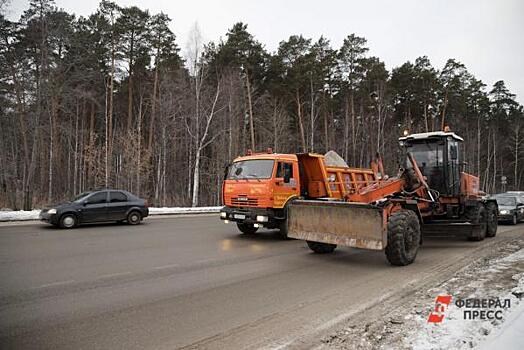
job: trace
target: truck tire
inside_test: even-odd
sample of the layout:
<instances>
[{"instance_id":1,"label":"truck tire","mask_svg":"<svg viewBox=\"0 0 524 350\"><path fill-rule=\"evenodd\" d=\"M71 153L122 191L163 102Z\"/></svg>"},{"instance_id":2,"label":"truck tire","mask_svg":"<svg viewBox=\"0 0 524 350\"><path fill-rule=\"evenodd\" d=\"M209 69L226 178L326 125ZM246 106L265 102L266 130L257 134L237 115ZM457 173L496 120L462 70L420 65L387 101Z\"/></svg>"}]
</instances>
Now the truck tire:
<instances>
[{"instance_id":1,"label":"truck tire","mask_svg":"<svg viewBox=\"0 0 524 350\"><path fill-rule=\"evenodd\" d=\"M487 224L486 237L495 237L497 232L498 224L498 211L496 205L493 203L489 203L486 205L487 215Z\"/></svg>"},{"instance_id":2,"label":"truck tire","mask_svg":"<svg viewBox=\"0 0 524 350\"><path fill-rule=\"evenodd\" d=\"M478 203L478 205L467 208L465 215L466 219L473 224L480 224L480 232L478 236L473 236L467 238L471 241L481 241L485 239L487 232L487 224L488 222L487 211L482 203Z\"/></svg>"},{"instance_id":3,"label":"truck tire","mask_svg":"<svg viewBox=\"0 0 524 350\"><path fill-rule=\"evenodd\" d=\"M419 221L417 216L412 210L403 210L392 213L389 218L387 228L387 245L385 251L387 259L392 265L399 266L405 266L410 264L415 260L420 244L421 231Z\"/></svg>"},{"instance_id":4,"label":"truck tire","mask_svg":"<svg viewBox=\"0 0 524 350\"><path fill-rule=\"evenodd\" d=\"M258 228L254 227L254 225L241 222L237 222L237 226L240 231L245 234L253 234L257 232Z\"/></svg>"},{"instance_id":5,"label":"truck tire","mask_svg":"<svg viewBox=\"0 0 524 350\"><path fill-rule=\"evenodd\" d=\"M288 222L287 217L286 219L282 221L279 225L279 236L284 239L288 239Z\"/></svg>"},{"instance_id":6,"label":"truck tire","mask_svg":"<svg viewBox=\"0 0 524 350\"><path fill-rule=\"evenodd\" d=\"M306 241L307 244L310 249L315 253L320 254L324 254L331 253L336 249L337 245L335 244L324 243L311 241Z\"/></svg>"}]
</instances>

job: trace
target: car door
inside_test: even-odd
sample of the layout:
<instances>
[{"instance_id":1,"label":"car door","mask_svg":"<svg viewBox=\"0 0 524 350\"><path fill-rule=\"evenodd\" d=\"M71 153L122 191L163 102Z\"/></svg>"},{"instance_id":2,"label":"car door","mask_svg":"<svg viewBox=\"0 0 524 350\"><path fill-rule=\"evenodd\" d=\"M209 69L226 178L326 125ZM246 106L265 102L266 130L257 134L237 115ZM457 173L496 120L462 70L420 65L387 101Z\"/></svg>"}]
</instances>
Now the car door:
<instances>
[{"instance_id":1,"label":"car door","mask_svg":"<svg viewBox=\"0 0 524 350\"><path fill-rule=\"evenodd\" d=\"M114 220L123 220L126 218L126 214L129 206L128 198L126 194L120 191L110 191L109 196L108 211L108 215L109 219Z\"/></svg>"},{"instance_id":2,"label":"car door","mask_svg":"<svg viewBox=\"0 0 524 350\"><path fill-rule=\"evenodd\" d=\"M87 198L82 209L82 222L88 222L107 221L107 203L108 191L101 191L93 194Z\"/></svg>"}]
</instances>

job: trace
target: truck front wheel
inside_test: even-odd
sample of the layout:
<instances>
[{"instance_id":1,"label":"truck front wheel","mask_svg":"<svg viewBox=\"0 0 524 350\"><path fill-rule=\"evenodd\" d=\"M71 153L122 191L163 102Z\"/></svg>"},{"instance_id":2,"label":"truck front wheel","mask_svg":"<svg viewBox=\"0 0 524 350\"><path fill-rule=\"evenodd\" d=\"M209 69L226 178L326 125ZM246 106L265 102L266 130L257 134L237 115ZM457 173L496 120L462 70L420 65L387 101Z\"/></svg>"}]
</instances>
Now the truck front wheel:
<instances>
[{"instance_id":1,"label":"truck front wheel","mask_svg":"<svg viewBox=\"0 0 524 350\"><path fill-rule=\"evenodd\" d=\"M411 264L415 259L419 248L421 235L419 221L417 216L412 210L401 210L390 215L387 227L387 245L385 251L387 259L392 265L399 266L403 266Z\"/></svg>"},{"instance_id":2,"label":"truck front wheel","mask_svg":"<svg viewBox=\"0 0 524 350\"><path fill-rule=\"evenodd\" d=\"M253 234L257 232L258 228L254 227L254 225L252 224L245 223L241 222L237 222L237 226L240 231L245 234Z\"/></svg>"}]
</instances>

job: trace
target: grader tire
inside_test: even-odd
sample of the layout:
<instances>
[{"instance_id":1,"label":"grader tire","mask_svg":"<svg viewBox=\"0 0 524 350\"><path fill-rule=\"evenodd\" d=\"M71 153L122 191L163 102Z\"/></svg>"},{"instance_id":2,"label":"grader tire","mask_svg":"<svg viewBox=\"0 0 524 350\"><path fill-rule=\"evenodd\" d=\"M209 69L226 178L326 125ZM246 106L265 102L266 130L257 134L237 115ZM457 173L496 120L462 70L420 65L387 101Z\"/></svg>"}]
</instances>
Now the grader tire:
<instances>
[{"instance_id":1,"label":"grader tire","mask_svg":"<svg viewBox=\"0 0 524 350\"><path fill-rule=\"evenodd\" d=\"M324 243L311 241L306 241L307 244L310 249L315 253L320 254L324 254L331 253L336 249L337 245L335 244Z\"/></svg>"},{"instance_id":2,"label":"grader tire","mask_svg":"<svg viewBox=\"0 0 524 350\"><path fill-rule=\"evenodd\" d=\"M465 215L467 220L474 224L480 224L480 232L479 236L467 237L471 241L480 241L484 240L487 234L488 218L486 209L482 203L478 203L478 205L467 208Z\"/></svg>"},{"instance_id":3,"label":"grader tire","mask_svg":"<svg viewBox=\"0 0 524 350\"><path fill-rule=\"evenodd\" d=\"M419 221L417 216L412 210L403 210L393 213L389 218L387 228L388 241L385 251L387 259L392 265L399 266L405 266L410 264L415 260L420 243L421 234Z\"/></svg>"},{"instance_id":4,"label":"grader tire","mask_svg":"<svg viewBox=\"0 0 524 350\"><path fill-rule=\"evenodd\" d=\"M486 205L487 215L487 224L486 237L495 237L497 232L498 224L498 211L496 205L493 203L489 203Z\"/></svg>"}]
</instances>

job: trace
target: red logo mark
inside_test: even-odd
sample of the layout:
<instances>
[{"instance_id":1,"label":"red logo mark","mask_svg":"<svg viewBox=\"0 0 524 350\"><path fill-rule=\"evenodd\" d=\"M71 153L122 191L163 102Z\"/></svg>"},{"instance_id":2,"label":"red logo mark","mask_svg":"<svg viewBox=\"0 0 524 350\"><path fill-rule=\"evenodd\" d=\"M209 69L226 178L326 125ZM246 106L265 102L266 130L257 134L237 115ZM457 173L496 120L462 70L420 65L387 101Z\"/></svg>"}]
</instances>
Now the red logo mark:
<instances>
[{"instance_id":1,"label":"red logo mark","mask_svg":"<svg viewBox=\"0 0 524 350\"><path fill-rule=\"evenodd\" d=\"M448 295L438 295L435 301L435 305L434 310L430 312L428 320L428 323L440 323L444 320L446 310L448 306L451 302L452 296Z\"/></svg>"}]
</instances>

